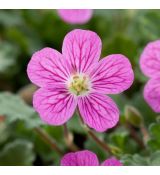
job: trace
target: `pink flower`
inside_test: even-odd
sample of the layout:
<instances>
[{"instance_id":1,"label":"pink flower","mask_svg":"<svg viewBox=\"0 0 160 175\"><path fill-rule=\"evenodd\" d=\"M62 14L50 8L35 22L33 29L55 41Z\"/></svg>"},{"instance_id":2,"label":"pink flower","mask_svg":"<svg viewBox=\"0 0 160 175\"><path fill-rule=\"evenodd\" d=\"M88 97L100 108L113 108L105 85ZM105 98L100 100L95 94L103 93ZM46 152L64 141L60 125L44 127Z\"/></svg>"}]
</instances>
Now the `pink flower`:
<instances>
[{"instance_id":1,"label":"pink flower","mask_svg":"<svg viewBox=\"0 0 160 175\"><path fill-rule=\"evenodd\" d=\"M86 150L82 151L80 151L73 153L67 153L61 160L61 166L99 166L99 162L97 157L96 154L90 151ZM122 166L123 164L118 160L113 157L111 158L106 160L100 165L105 166Z\"/></svg>"},{"instance_id":2,"label":"pink flower","mask_svg":"<svg viewBox=\"0 0 160 175\"><path fill-rule=\"evenodd\" d=\"M88 22L91 18L93 13L93 10L89 9L60 9L58 10L57 10L59 15L62 19L63 20L68 23L73 24L84 24Z\"/></svg>"},{"instance_id":3,"label":"pink flower","mask_svg":"<svg viewBox=\"0 0 160 175\"><path fill-rule=\"evenodd\" d=\"M106 160L102 163L102 166L122 166L123 165L120 161L113 157L110 158Z\"/></svg>"},{"instance_id":4,"label":"pink flower","mask_svg":"<svg viewBox=\"0 0 160 175\"><path fill-rule=\"evenodd\" d=\"M145 86L144 91L144 97L146 101L151 107L155 112L160 112L160 40L156 40L158 41L151 42L146 46L140 58L140 65L141 69L145 75L149 77L150 79Z\"/></svg>"},{"instance_id":5,"label":"pink flower","mask_svg":"<svg viewBox=\"0 0 160 175\"><path fill-rule=\"evenodd\" d=\"M119 119L119 111L116 105L110 97L104 94L115 94L120 93L129 88L133 81L134 77L130 62L126 57L120 54L116 54L110 55L99 61L101 50L101 41L98 35L91 31L76 29L67 34L64 39L62 50L62 54L55 50L50 48L45 48L35 53L32 57L28 65L27 72L29 77L32 82L41 88L34 94L33 101L33 106L39 114L43 121L52 125L61 125L67 122L72 117L77 106L78 106L80 113L85 124L97 131L102 132L115 126Z\"/></svg>"}]
</instances>

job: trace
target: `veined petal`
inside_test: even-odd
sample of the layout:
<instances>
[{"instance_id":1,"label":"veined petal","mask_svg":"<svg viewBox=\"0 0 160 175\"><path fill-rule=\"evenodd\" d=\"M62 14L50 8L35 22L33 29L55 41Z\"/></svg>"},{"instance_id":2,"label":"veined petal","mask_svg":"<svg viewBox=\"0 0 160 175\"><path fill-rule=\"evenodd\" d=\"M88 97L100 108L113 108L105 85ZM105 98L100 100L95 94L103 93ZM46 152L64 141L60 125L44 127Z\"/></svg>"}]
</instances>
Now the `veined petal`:
<instances>
[{"instance_id":1,"label":"veined petal","mask_svg":"<svg viewBox=\"0 0 160 175\"><path fill-rule=\"evenodd\" d=\"M101 50L101 40L98 35L94 32L85 30L76 29L72 31L65 36L62 49L62 52L66 59L69 60L70 63L74 71L80 73L84 73L93 63L97 62L100 56Z\"/></svg>"},{"instance_id":2,"label":"veined petal","mask_svg":"<svg viewBox=\"0 0 160 175\"><path fill-rule=\"evenodd\" d=\"M90 73L93 89L99 92L107 94L115 94L120 93L127 89L132 85L134 77L133 71L130 63L128 59L124 56L120 54L114 54L106 57L100 61L99 62L99 63L94 66Z\"/></svg>"},{"instance_id":3,"label":"veined petal","mask_svg":"<svg viewBox=\"0 0 160 175\"><path fill-rule=\"evenodd\" d=\"M145 75L149 77L153 77L159 75L160 75L160 40L156 40L156 41L151 42L148 44L147 45L144 49L143 53L141 54L140 61L140 65L141 69Z\"/></svg>"},{"instance_id":4,"label":"veined petal","mask_svg":"<svg viewBox=\"0 0 160 175\"><path fill-rule=\"evenodd\" d=\"M82 151L80 151L73 153L69 153L64 156L61 160L61 165L64 166L98 166L99 164L97 156L93 152L86 150Z\"/></svg>"},{"instance_id":5,"label":"veined petal","mask_svg":"<svg viewBox=\"0 0 160 175\"><path fill-rule=\"evenodd\" d=\"M66 90L64 88L60 87L55 87L57 88L42 88L37 91L34 95L33 100L33 105L35 109L39 114L42 120L47 123L51 125L61 125L68 121L72 116L74 113L75 109L77 105L77 100L72 95L68 94Z\"/></svg>"},{"instance_id":6,"label":"veined petal","mask_svg":"<svg viewBox=\"0 0 160 175\"><path fill-rule=\"evenodd\" d=\"M88 22L92 16L93 12L93 10L89 9L60 9L58 10L57 10L60 17L66 22L72 24L83 24Z\"/></svg>"},{"instance_id":7,"label":"veined petal","mask_svg":"<svg viewBox=\"0 0 160 175\"><path fill-rule=\"evenodd\" d=\"M82 97L78 99L78 105L80 113L85 123L90 127L95 129L95 130L99 132L103 132L110 128L114 127L116 125L119 120L119 111L116 105L111 98L102 94L92 93L87 96Z\"/></svg>"},{"instance_id":8,"label":"veined petal","mask_svg":"<svg viewBox=\"0 0 160 175\"><path fill-rule=\"evenodd\" d=\"M147 102L155 112L159 113L160 111L160 77L154 77L156 78L151 78L147 83L145 86L144 91L144 97Z\"/></svg>"},{"instance_id":9,"label":"veined petal","mask_svg":"<svg viewBox=\"0 0 160 175\"><path fill-rule=\"evenodd\" d=\"M106 160L102 163L102 166L122 166L123 165L120 161L113 157L111 158L110 158Z\"/></svg>"},{"instance_id":10,"label":"veined petal","mask_svg":"<svg viewBox=\"0 0 160 175\"><path fill-rule=\"evenodd\" d=\"M28 65L27 69L27 73L29 78L32 82L33 83L41 87L43 87L47 84L55 84L64 82L66 80L70 73L69 71L69 67L67 65L66 61L59 52L53 49L49 48L45 48L41 50L34 53Z\"/></svg>"}]
</instances>

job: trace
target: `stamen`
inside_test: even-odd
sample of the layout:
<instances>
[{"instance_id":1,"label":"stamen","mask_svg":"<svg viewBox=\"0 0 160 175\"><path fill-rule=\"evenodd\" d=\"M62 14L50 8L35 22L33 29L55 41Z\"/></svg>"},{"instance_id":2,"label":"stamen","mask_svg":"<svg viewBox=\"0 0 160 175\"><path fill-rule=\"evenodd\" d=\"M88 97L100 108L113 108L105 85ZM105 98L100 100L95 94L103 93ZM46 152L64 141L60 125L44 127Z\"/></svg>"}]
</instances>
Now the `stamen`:
<instances>
[{"instance_id":1,"label":"stamen","mask_svg":"<svg viewBox=\"0 0 160 175\"><path fill-rule=\"evenodd\" d=\"M69 91L75 95L79 96L80 95L84 95L88 93L90 89L91 85L89 78L89 77L83 74L76 74L72 76L67 83L67 84Z\"/></svg>"}]
</instances>

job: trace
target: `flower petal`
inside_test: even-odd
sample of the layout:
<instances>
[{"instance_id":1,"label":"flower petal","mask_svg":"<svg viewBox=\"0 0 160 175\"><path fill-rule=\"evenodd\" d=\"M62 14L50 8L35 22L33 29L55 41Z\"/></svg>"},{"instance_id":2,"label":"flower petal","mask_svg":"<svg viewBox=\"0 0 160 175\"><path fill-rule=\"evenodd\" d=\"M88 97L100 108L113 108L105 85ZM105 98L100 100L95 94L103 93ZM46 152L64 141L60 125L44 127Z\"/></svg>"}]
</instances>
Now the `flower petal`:
<instances>
[{"instance_id":1,"label":"flower petal","mask_svg":"<svg viewBox=\"0 0 160 175\"><path fill-rule=\"evenodd\" d=\"M30 80L35 84L41 87L43 87L47 84L54 84L61 83L65 81L69 75L69 69L67 65L66 67L66 61L59 52L53 49L49 48L45 48L39 51L38 51L34 54L33 55L28 65L27 69L27 73L29 77Z\"/></svg>"},{"instance_id":2,"label":"flower petal","mask_svg":"<svg viewBox=\"0 0 160 175\"><path fill-rule=\"evenodd\" d=\"M58 10L57 10L60 17L66 22L72 24L84 24L88 22L92 16L93 12L93 10L89 9L60 9Z\"/></svg>"},{"instance_id":3,"label":"flower petal","mask_svg":"<svg viewBox=\"0 0 160 175\"><path fill-rule=\"evenodd\" d=\"M47 123L51 125L61 125L63 124L71 118L74 113L75 109L77 105L77 101L76 100L72 95L68 94L64 88L55 88L49 89L43 88L39 89L34 95L33 100L33 105L35 109L39 114L42 120Z\"/></svg>"},{"instance_id":4,"label":"flower petal","mask_svg":"<svg viewBox=\"0 0 160 175\"><path fill-rule=\"evenodd\" d=\"M93 63L97 62L100 56L101 50L101 40L97 34L91 31L76 29L66 35L66 36L63 43L62 52L66 59L69 60L72 67L75 72L82 73L86 72L86 71Z\"/></svg>"},{"instance_id":5,"label":"flower petal","mask_svg":"<svg viewBox=\"0 0 160 175\"><path fill-rule=\"evenodd\" d=\"M113 157L112 158L105 160L102 164L102 166L122 166L123 165L120 161Z\"/></svg>"},{"instance_id":6,"label":"flower petal","mask_svg":"<svg viewBox=\"0 0 160 175\"><path fill-rule=\"evenodd\" d=\"M151 79L150 79L145 86L144 91L144 97L147 102L155 112L158 112L156 113L160 112L160 77L156 77Z\"/></svg>"},{"instance_id":7,"label":"flower petal","mask_svg":"<svg viewBox=\"0 0 160 175\"><path fill-rule=\"evenodd\" d=\"M119 111L116 105L111 98L102 94L92 93L90 95L82 97L78 99L78 105L80 113L84 121L89 127L93 128L97 131L99 132L103 132L110 128L114 127L117 123L119 119Z\"/></svg>"},{"instance_id":8,"label":"flower petal","mask_svg":"<svg viewBox=\"0 0 160 175\"><path fill-rule=\"evenodd\" d=\"M73 153L69 153L64 156L61 160L61 166L98 166L99 164L97 156L93 152L86 150L82 151L80 151Z\"/></svg>"},{"instance_id":9,"label":"flower petal","mask_svg":"<svg viewBox=\"0 0 160 175\"><path fill-rule=\"evenodd\" d=\"M112 54L114 55L110 55L103 59L97 64L95 66L91 71L90 73L91 79L93 85L93 89L99 92L109 94L113 94L120 93L127 89L132 85L134 77L133 71L130 63L128 59L124 56L120 54Z\"/></svg>"},{"instance_id":10,"label":"flower petal","mask_svg":"<svg viewBox=\"0 0 160 175\"><path fill-rule=\"evenodd\" d=\"M147 45L144 49L143 53L141 54L140 61L140 65L141 69L145 75L149 77L153 77L158 74L159 76L160 74L160 40L156 40L156 41L151 42L148 44Z\"/></svg>"}]
</instances>

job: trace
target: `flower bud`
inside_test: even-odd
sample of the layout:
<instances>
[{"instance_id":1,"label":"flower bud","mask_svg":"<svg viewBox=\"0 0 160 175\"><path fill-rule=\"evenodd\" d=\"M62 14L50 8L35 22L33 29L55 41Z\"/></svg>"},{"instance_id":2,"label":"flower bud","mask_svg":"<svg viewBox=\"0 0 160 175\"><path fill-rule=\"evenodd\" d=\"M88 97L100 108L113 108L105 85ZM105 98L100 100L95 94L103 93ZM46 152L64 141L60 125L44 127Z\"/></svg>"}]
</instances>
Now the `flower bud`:
<instances>
[{"instance_id":1,"label":"flower bud","mask_svg":"<svg viewBox=\"0 0 160 175\"><path fill-rule=\"evenodd\" d=\"M139 111L134 107L132 106L127 105L125 108L125 117L128 123L134 126L135 127L140 127L143 123L143 118Z\"/></svg>"},{"instance_id":2,"label":"flower bud","mask_svg":"<svg viewBox=\"0 0 160 175\"><path fill-rule=\"evenodd\" d=\"M160 123L160 116L159 114L156 118L157 123Z\"/></svg>"},{"instance_id":3,"label":"flower bud","mask_svg":"<svg viewBox=\"0 0 160 175\"><path fill-rule=\"evenodd\" d=\"M122 150L119 148L115 146L111 145L110 146L110 147L112 154L117 156L121 154L122 154Z\"/></svg>"},{"instance_id":4,"label":"flower bud","mask_svg":"<svg viewBox=\"0 0 160 175\"><path fill-rule=\"evenodd\" d=\"M18 93L18 94L27 104L31 105L32 104L32 100L34 92L37 90L37 86L33 85L34 84L31 84L27 85L21 89Z\"/></svg>"}]
</instances>

